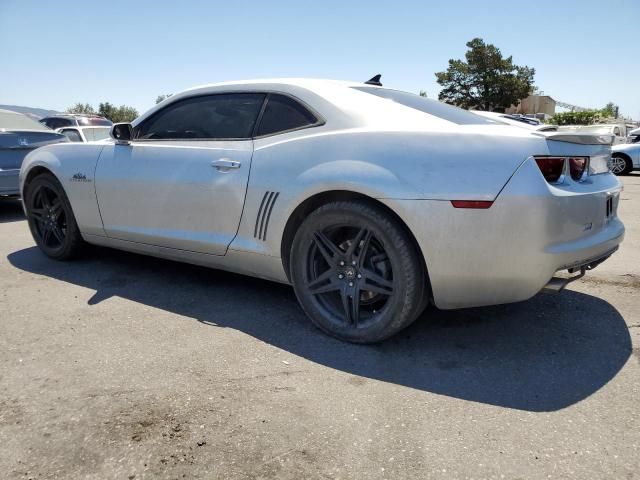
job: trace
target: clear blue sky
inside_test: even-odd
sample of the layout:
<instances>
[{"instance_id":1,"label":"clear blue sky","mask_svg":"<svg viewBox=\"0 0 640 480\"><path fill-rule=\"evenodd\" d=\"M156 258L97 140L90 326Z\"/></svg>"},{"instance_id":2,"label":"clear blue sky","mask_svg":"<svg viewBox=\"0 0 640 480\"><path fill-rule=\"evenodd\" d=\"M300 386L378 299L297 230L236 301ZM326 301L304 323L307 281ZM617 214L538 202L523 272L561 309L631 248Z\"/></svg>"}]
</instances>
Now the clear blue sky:
<instances>
[{"instance_id":1,"label":"clear blue sky","mask_svg":"<svg viewBox=\"0 0 640 480\"><path fill-rule=\"evenodd\" d=\"M384 85L416 92L424 88L432 98L440 91L433 73L446 69L448 58L463 58L467 41L477 36L498 46L505 55L513 55L515 62L536 68L536 86L556 99L586 107L601 107L610 100L620 105L621 112L640 120L640 0L535 0L528 2L516 0L392 1L254 1L139 0L73 1L0 0L0 104L13 104L62 110L79 101L96 105L102 101L132 105L142 112L152 106L158 94L177 91L200 84L237 79L291 76L362 80L382 72Z\"/></svg>"}]
</instances>

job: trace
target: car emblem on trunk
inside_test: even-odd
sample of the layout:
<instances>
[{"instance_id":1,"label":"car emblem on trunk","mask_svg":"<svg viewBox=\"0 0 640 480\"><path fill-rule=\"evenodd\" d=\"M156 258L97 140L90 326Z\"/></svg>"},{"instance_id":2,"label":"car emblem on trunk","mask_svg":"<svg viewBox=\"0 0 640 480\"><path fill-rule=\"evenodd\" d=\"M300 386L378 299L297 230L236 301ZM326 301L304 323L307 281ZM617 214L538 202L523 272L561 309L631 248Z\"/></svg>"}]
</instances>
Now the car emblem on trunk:
<instances>
[{"instance_id":1,"label":"car emblem on trunk","mask_svg":"<svg viewBox=\"0 0 640 480\"><path fill-rule=\"evenodd\" d=\"M28 146L29 144L28 139L25 137L19 137L18 142L19 145L22 146Z\"/></svg>"}]
</instances>

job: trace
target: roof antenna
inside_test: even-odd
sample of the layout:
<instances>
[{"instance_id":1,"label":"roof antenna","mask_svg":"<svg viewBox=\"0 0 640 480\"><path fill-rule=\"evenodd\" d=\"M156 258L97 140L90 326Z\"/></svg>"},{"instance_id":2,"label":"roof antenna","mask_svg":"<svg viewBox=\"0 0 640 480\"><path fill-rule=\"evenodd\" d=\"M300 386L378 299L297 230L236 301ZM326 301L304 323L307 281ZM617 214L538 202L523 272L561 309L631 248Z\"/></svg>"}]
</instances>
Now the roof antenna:
<instances>
[{"instance_id":1,"label":"roof antenna","mask_svg":"<svg viewBox=\"0 0 640 480\"><path fill-rule=\"evenodd\" d=\"M381 78L381 74L377 74L367 81L363 83L369 85L382 86L382 83L380 82Z\"/></svg>"}]
</instances>

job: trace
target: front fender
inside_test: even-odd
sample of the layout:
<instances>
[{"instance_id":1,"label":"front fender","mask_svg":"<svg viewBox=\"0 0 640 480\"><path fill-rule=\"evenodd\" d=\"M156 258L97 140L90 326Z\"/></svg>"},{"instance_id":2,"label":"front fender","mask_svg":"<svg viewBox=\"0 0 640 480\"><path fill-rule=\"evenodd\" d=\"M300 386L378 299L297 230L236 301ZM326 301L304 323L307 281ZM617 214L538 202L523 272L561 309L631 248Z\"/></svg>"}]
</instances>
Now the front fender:
<instances>
[{"instance_id":1,"label":"front fender","mask_svg":"<svg viewBox=\"0 0 640 480\"><path fill-rule=\"evenodd\" d=\"M94 182L94 176L98 159L104 145L94 144L66 143L46 146L35 150L26 157L22 165L19 176L21 194L24 194L25 184L30 172L35 168L45 168L53 174L61 184L71 204L76 221L82 234L105 235L101 220L96 197Z\"/></svg>"}]
</instances>

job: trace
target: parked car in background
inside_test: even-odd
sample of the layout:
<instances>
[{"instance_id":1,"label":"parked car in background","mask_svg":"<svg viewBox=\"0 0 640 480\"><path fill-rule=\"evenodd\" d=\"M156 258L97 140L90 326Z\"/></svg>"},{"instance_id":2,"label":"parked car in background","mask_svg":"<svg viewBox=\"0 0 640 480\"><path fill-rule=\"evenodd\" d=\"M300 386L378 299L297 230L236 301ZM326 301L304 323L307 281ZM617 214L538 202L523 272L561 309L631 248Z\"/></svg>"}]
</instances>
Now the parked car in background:
<instances>
[{"instance_id":1,"label":"parked car in background","mask_svg":"<svg viewBox=\"0 0 640 480\"><path fill-rule=\"evenodd\" d=\"M640 143L627 143L612 146L612 154L610 166L611 171L617 175L628 175L631 171L640 169Z\"/></svg>"},{"instance_id":2,"label":"parked car in background","mask_svg":"<svg viewBox=\"0 0 640 480\"><path fill-rule=\"evenodd\" d=\"M640 143L640 128L636 128L631 130L628 132L628 143Z\"/></svg>"},{"instance_id":3,"label":"parked car in background","mask_svg":"<svg viewBox=\"0 0 640 480\"><path fill-rule=\"evenodd\" d=\"M411 324L429 304L448 309L523 301L544 289L557 291L609 257L623 240L624 226L616 215L622 183L609 172L610 144L599 136L539 132L516 128L419 95L368 84L308 79L287 79L222 83L200 87L175 94L129 124L115 124L111 132L115 142L78 143L47 147L31 154L21 168L21 184L28 223L35 242L45 254L60 261L74 257L85 242L195 263L291 284L303 309L319 329L348 342L379 342ZM555 276L557 271L568 271L570 278Z\"/></svg>"},{"instance_id":4,"label":"parked car in background","mask_svg":"<svg viewBox=\"0 0 640 480\"><path fill-rule=\"evenodd\" d=\"M56 131L66 136L70 142L83 142L83 143L110 139L110 133L111 127L107 126L85 126L81 127L66 127L57 129Z\"/></svg>"},{"instance_id":5,"label":"parked car in background","mask_svg":"<svg viewBox=\"0 0 640 480\"><path fill-rule=\"evenodd\" d=\"M19 194L19 171L24 158L28 153L39 147L54 143L67 142L66 137L49 129L26 115L8 110L0 110L0 196L11 196Z\"/></svg>"},{"instance_id":6,"label":"parked car in background","mask_svg":"<svg viewBox=\"0 0 640 480\"><path fill-rule=\"evenodd\" d=\"M567 125L558 127L558 131L570 131L582 133L601 135L612 135L613 140L612 143L614 145L626 143L627 137L626 126L623 124L595 124L593 125Z\"/></svg>"},{"instance_id":7,"label":"parked car in background","mask_svg":"<svg viewBox=\"0 0 640 480\"><path fill-rule=\"evenodd\" d=\"M39 120L39 122L54 130L65 127L74 126L112 126L113 122L101 116L94 114L57 114L57 115L46 117Z\"/></svg>"},{"instance_id":8,"label":"parked car in background","mask_svg":"<svg viewBox=\"0 0 640 480\"><path fill-rule=\"evenodd\" d=\"M477 111L473 110L472 113L506 124L535 131L558 131L558 125L551 125L542 123L538 120L520 115L508 114L495 112L481 111Z\"/></svg>"}]
</instances>

